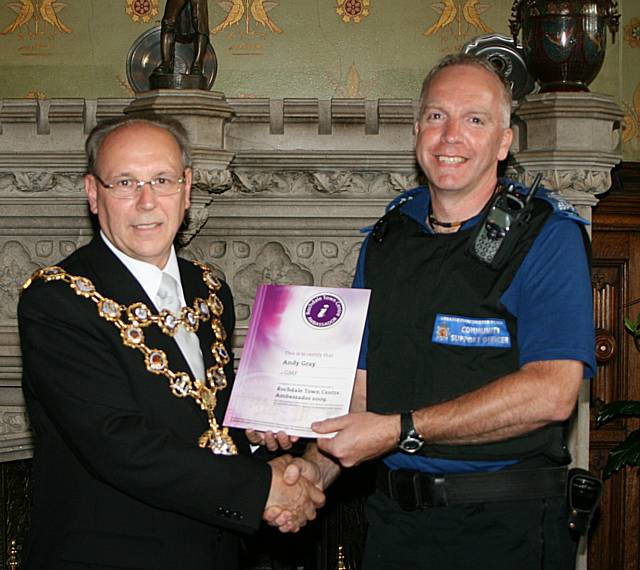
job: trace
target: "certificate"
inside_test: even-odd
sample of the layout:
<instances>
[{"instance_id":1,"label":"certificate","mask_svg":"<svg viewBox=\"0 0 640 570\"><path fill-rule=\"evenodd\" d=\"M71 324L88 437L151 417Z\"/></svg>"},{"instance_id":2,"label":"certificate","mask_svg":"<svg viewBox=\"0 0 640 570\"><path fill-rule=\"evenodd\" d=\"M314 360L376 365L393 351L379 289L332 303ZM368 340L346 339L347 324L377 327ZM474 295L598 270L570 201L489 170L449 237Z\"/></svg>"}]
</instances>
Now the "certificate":
<instances>
[{"instance_id":1,"label":"certificate","mask_svg":"<svg viewBox=\"0 0 640 570\"><path fill-rule=\"evenodd\" d=\"M284 431L291 436L320 437L310 429L311 422L348 413L370 294L368 289L356 289L277 285L259 285L239 367L223 423L228 427L251 428L262 431Z\"/></svg>"}]
</instances>

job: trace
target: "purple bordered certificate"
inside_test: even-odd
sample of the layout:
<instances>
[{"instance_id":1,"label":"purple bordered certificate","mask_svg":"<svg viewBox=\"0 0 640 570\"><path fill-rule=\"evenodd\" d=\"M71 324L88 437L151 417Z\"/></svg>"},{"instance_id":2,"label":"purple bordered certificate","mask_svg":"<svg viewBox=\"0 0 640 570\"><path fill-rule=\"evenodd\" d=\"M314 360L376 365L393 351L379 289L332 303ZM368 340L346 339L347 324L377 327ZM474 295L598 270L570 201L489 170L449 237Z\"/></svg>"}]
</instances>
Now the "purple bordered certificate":
<instances>
[{"instance_id":1,"label":"purple bordered certificate","mask_svg":"<svg viewBox=\"0 0 640 570\"><path fill-rule=\"evenodd\" d=\"M349 408L360 347L371 291L364 289L331 288L307 286L259 285L241 359L223 424L230 427L251 428L263 431L284 431L290 435L319 437L309 426L314 421L346 414Z\"/></svg>"}]
</instances>

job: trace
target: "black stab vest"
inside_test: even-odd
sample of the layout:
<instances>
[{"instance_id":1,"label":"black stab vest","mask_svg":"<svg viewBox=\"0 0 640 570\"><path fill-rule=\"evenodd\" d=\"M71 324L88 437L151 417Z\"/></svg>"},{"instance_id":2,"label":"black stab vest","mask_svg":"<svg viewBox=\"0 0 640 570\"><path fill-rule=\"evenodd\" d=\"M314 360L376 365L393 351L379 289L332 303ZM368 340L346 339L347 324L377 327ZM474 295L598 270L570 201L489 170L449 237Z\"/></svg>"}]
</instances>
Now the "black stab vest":
<instances>
[{"instance_id":1,"label":"black stab vest","mask_svg":"<svg viewBox=\"0 0 640 570\"><path fill-rule=\"evenodd\" d=\"M534 199L533 214L524 234L517 242L506 266L498 271L471 257L466 251L473 228L450 234L428 234L418 222L396 209L386 215L383 241L368 239L365 262L365 286L372 290L369 312L369 335L367 357L367 405L369 410L381 413L395 413L419 408L454 398L519 369L519 358L516 319L500 302L500 297L509 286L536 237L554 209L542 199ZM570 460L564 439L565 423L548 425L527 434L498 442L473 445L424 445L419 453L432 457L469 460L521 459L543 454L561 463ZM445 345L431 342L436 313L470 318L504 319L511 338L511 348Z\"/></svg>"}]
</instances>

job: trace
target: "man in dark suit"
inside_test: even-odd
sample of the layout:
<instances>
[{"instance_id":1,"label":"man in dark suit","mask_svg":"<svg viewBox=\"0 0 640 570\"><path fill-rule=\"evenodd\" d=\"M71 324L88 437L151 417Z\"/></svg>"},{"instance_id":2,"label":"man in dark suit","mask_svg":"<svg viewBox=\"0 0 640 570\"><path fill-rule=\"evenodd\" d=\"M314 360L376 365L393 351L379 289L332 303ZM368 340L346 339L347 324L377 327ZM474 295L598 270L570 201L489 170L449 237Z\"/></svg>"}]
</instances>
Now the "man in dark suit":
<instances>
[{"instance_id":1,"label":"man in dark suit","mask_svg":"<svg viewBox=\"0 0 640 570\"><path fill-rule=\"evenodd\" d=\"M23 387L34 434L33 505L30 533L25 550L24 567L29 570L100 570L110 568L174 570L227 570L237 567L237 532L252 532L264 518L284 531L297 531L324 501L323 494L305 479L288 481L287 468L293 458L284 455L267 463L252 458L242 432L220 428L234 375L230 341L234 325L233 301L228 286L215 278L207 266L176 258L173 242L189 204L192 174L187 140L179 125L155 119L126 118L95 128L87 141L88 173L84 180L90 210L99 220L100 234L57 266L40 270L27 282L18 308L23 360ZM181 308L169 309L172 298Z\"/></svg>"}]
</instances>

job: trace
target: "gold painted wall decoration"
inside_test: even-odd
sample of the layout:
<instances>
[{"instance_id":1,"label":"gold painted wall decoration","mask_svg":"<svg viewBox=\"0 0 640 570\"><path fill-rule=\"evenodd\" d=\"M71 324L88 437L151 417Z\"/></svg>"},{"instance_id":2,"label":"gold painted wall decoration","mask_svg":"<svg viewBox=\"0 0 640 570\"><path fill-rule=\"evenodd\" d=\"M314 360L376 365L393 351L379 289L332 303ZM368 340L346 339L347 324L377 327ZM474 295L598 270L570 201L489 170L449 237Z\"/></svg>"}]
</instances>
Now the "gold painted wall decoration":
<instances>
[{"instance_id":1,"label":"gold painted wall decoration","mask_svg":"<svg viewBox=\"0 0 640 570\"><path fill-rule=\"evenodd\" d=\"M8 8L15 12L16 16L13 22L3 30L0 34L5 35L16 32L20 34L26 33L29 39L35 39L39 36L46 34L49 26L55 31L68 34L72 31L61 19L59 14L68 4L55 0L20 0L20 2L7 2Z\"/></svg>"},{"instance_id":2,"label":"gold painted wall decoration","mask_svg":"<svg viewBox=\"0 0 640 570\"><path fill-rule=\"evenodd\" d=\"M355 23L360 23L361 19L369 15L369 10L370 0L336 0L337 3L336 12L341 17L344 22L348 23L352 21Z\"/></svg>"},{"instance_id":3,"label":"gold painted wall decoration","mask_svg":"<svg viewBox=\"0 0 640 570\"><path fill-rule=\"evenodd\" d=\"M223 20L210 31L214 34L218 34L226 29L244 23L244 30L240 32L247 36L253 36L260 32L253 29L252 23L258 23L271 33L282 33L282 29L269 17L268 12L279 4L272 0L227 0L219 2L219 6L226 10L227 14Z\"/></svg>"},{"instance_id":4,"label":"gold painted wall decoration","mask_svg":"<svg viewBox=\"0 0 640 570\"><path fill-rule=\"evenodd\" d=\"M439 19L422 34L426 36L430 36L448 30L451 34L460 38L471 34L476 35L480 33L489 33L493 30L481 19L481 14L485 12L489 7L489 5L480 3L480 0L445 0L431 5L432 9L440 14Z\"/></svg>"},{"instance_id":5,"label":"gold painted wall decoration","mask_svg":"<svg viewBox=\"0 0 640 570\"><path fill-rule=\"evenodd\" d=\"M634 145L640 143L640 83L637 83L630 103L624 100L621 102L625 112L624 121L624 127L622 135L622 139L623 143ZM633 18L623 27L624 41L631 49L636 49L640 48L640 18ZM637 61L637 55L634 59Z\"/></svg>"},{"instance_id":6,"label":"gold painted wall decoration","mask_svg":"<svg viewBox=\"0 0 640 570\"><path fill-rule=\"evenodd\" d=\"M624 41L632 48L640 48L640 18L631 18L628 24L624 25Z\"/></svg>"},{"instance_id":7,"label":"gold painted wall decoration","mask_svg":"<svg viewBox=\"0 0 640 570\"><path fill-rule=\"evenodd\" d=\"M158 14L158 0L126 0L126 12L134 22L139 22L148 23L150 19Z\"/></svg>"},{"instance_id":8,"label":"gold painted wall decoration","mask_svg":"<svg viewBox=\"0 0 640 570\"><path fill-rule=\"evenodd\" d=\"M284 32L270 16L269 12L280 4L272 0L223 0L217 4L226 12L226 16L211 30L211 34L219 34L226 31L226 38L234 42L228 49L232 55L262 55L264 48L263 41L271 34L280 34Z\"/></svg>"},{"instance_id":9,"label":"gold painted wall decoration","mask_svg":"<svg viewBox=\"0 0 640 570\"><path fill-rule=\"evenodd\" d=\"M624 127L622 135L622 143L630 143L634 141L640 142L640 83L638 83L634 91L632 103L624 101L622 103L625 113L624 120Z\"/></svg>"},{"instance_id":10,"label":"gold painted wall decoration","mask_svg":"<svg viewBox=\"0 0 640 570\"><path fill-rule=\"evenodd\" d=\"M334 90L334 96L340 98L367 98L371 90L376 84L377 80L374 78L368 81L363 81L355 63L352 63L347 72L346 78L342 80L327 73L327 79L329 84Z\"/></svg>"}]
</instances>

